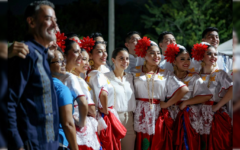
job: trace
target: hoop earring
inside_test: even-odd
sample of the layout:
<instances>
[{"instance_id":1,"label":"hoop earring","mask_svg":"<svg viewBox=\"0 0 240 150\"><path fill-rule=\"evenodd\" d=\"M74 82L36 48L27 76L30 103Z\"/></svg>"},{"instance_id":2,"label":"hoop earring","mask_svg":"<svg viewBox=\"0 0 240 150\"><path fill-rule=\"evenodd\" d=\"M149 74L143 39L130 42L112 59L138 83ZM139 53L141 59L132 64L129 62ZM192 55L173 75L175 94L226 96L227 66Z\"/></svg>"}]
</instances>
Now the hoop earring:
<instances>
[{"instance_id":1,"label":"hoop earring","mask_svg":"<svg viewBox=\"0 0 240 150\"><path fill-rule=\"evenodd\" d=\"M205 62L201 62L201 66L204 67L205 66Z\"/></svg>"},{"instance_id":2,"label":"hoop earring","mask_svg":"<svg viewBox=\"0 0 240 150\"><path fill-rule=\"evenodd\" d=\"M91 66L95 65L94 64L94 61L93 60L89 60L90 67Z\"/></svg>"},{"instance_id":3,"label":"hoop earring","mask_svg":"<svg viewBox=\"0 0 240 150\"><path fill-rule=\"evenodd\" d=\"M144 62L144 65L146 65L146 59Z\"/></svg>"},{"instance_id":4,"label":"hoop earring","mask_svg":"<svg viewBox=\"0 0 240 150\"><path fill-rule=\"evenodd\" d=\"M175 64L173 67L174 71L177 71L177 66Z\"/></svg>"}]
</instances>

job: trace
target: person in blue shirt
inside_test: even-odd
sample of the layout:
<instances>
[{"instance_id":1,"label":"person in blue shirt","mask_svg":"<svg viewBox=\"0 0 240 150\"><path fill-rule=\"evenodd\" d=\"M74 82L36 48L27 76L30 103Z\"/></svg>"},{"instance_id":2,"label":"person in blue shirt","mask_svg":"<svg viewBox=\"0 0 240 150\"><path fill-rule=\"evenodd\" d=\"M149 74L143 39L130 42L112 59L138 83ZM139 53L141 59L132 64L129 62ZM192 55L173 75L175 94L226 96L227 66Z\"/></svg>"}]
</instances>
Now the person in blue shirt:
<instances>
[{"instance_id":1,"label":"person in blue shirt","mask_svg":"<svg viewBox=\"0 0 240 150\"><path fill-rule=\"evenodd\" d=\"M27 35L24 44L28 45L29 52L24 59L18 57L14 57L9 60L9 78L8 99L8 120L9 124L8 129L8 139L9 143L8 146L9 150L21 150L25 149L27 150L31 149L38 150L55 150L59 148L58 136L59 122L58 103L50 71L49 65L47 61L49 43L56 39L55 32L56 34L56 18L53 4L50 1L34 1L26 8L25 15L27 26Z\"/></svg>"},{"instance_id":2,"label":"person in blue shirt","mask_svg":"<svg viewBox=\"0 0 240 150\"><path fill-rule=\"evenodd\" d=\"M76 137L76 132L75 125L74 123L72 114L73 110L73 104L74 96L71 92L67 86L66 86L58 79L66 73L66 69L65 68L66 66L63 54L59 48L57 48L59 49L54 51L54 58L50 60L50 68L55 89L58 98L59 116L60 120L59 127L59 141L60 147L59 145L59 150L67 149L68 145L71 150L77 150L78 148Z\"/></svg>"}]
</instances>

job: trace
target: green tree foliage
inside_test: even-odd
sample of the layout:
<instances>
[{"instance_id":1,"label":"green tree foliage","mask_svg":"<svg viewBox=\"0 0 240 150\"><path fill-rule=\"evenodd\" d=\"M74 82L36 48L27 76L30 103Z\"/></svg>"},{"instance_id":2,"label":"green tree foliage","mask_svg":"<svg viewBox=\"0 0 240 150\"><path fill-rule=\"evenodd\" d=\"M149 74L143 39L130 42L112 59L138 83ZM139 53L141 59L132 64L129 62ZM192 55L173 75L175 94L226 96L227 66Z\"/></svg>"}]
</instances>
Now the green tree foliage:
<instances>
[{"instance_id":1,"label":"green tree foliage","mask_svg":"<svg viewBox=\"0 0 240 150\"><path fill-rule=\"evenodd\" d=\"M158 2L153 3L151 0L149 0L145 6L149 13L148 15L145 14L141 15L142 21L144 24L145 29L149 30L148 34L145 35L149 37L153 40L157 42L158 35L163 31L170 31L174 33L177 43L181 44L189 48L191 48L195 43L200 42L202 38L201 35L203 30L207 27L211 26L219 28L220 41L224 42L232 38L232 3L231 1L221 0L169 0L164 3Z\"/></svg>"}]
</instances>

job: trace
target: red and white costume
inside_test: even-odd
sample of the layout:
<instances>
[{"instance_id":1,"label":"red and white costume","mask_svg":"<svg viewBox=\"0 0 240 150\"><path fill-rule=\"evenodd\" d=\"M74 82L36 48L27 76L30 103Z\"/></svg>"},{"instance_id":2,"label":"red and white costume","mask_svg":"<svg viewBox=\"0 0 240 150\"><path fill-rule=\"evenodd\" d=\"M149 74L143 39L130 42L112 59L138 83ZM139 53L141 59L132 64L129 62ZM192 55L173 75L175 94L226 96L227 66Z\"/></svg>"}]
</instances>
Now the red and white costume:
<instances>
[{"instance_id":1,"label":"red and white costume","mask_svg":"<svg viewBox=\"0 0 240 150\"><path fill-rule=\"evenodd\" d=\"M183 150L189 148L189 150L201 150L201 141L199 132L201 131L203 127L203 123L199 121L200 116L199 113L199 105L191 105L180 111L179 108L175 109L177 113L177 117L174 126L174 144L176 148L176 150ZM184 96L177 104L181 104L181 102L185 101L197 96L212 96L212 94L208 89L199 75L195 73L191 73L187 72L186 76L184 78L180 79L184 84L188 86L189 92L186 94Z\"/></svg>"},{"instance_id":2,"label":"red and white costume","mask_svg":"<svg viewBox=\"0 0 240 150\"><path fill-rule=\"evenodd\" d=\"M224 106L216 112L214 113L212 110L212 105L213 105L219 102L224 96L229 88L233 86L233 84L232 80L228 74L225 71L216 69L212 74L203 74L202 72L201 76L203 80L206 85L209 85L209 89L213 95L212 99L201 106L201 113L200 111L201 119L204 123L203 130L199 132L203 135L202 138L202 142L205 146L207 150L217 150L215 149L224 150L232 149L232 129L231 120L232 120L228 114L228 111L226 106ZM209 80L210 80L210 84L209 84Z\"/></svg>"},{"instance_id":3,"label":"red and white costume","mask_svg":"<svg viewBox=\"0 0 240 150\"><path fill-rule=\"evenodd\" d=\"M98 124L97 120L91 116L88 116L87 119L87 125L82 128L80 128L76 126L77 141L79 150L99 150L100 148L100 142L98 138L97 132L97 128ZM95 105L93 101L91 96L92 90L85 81L85 80L80 77L78 77L78 80L82 90L85 95L88 102L88 105ZM74 103L74 114L72 115L79 117L79 114L78 105L76 101Z\"/></svg>"},{"instance_id":4,"label":"red and white costume","mask_svg":"<svg viewBox=\"0 0 240 150\"><path fill-rule=\"evenodd\" d=\"M93 90L93 98L95 102L96 108L101 109L102 107L100 100L100 95L102 91L106 91L108 94L108 110L109 114L105 115L99 112L97 114L99 137L103 150L121 150L121 146L120 139L122 139L126 134L126 128L122 125L120 121L117 113L115 109L113 108L114 104L114 89L110 82L106 77L104 74L99 71L95 70L91 70L87 75L86 80L85 78L86 81L90 86Z\"/></svg>"},{"instance_id":5,"label":"red and white costume","mask_svg":"<svg viewBox=\"0 0 240 150\"><path fill-rule=\"evenodd\" d=\"M142 66L138 66L131 70L132 74L133 72L134 79L135 95L137 102L134 119L134 128L137 133L136 146L136 150L140 150L145 149L147 150L159 148L161 144L161 146L166 148L172 145L171 137L166 133L168 137L162 138L159 134L155 135L155 131L158 132L158 131L167 132L172 132L172 129L168 129L168 127L173 125L173 120L169 113L168 109L161 109L160 105L160 101L165 101L165 97L166 98L170 99L175 93L178 89L186 85L181 82L177 80L175 76L171 75L171 72L164 70L159 68L153 79L153 74L145 74L142 70ZM152 98L151 96L153 97L152 110L149 102ZM152 87L152 78L154 83L154 90ZM151 80L148 85L147 78ZM160 119L166 118L165 122ZM162 130L160 130L161 126L164 126ZM159 114L163 116L159 118ZM149 94L148 92L148 88L149 86ZM154 94L152 95L152 89ZM167 124L170 123L171 125ZM150 92L150 97L149 96Z\"/></svg>"}]
</instances>

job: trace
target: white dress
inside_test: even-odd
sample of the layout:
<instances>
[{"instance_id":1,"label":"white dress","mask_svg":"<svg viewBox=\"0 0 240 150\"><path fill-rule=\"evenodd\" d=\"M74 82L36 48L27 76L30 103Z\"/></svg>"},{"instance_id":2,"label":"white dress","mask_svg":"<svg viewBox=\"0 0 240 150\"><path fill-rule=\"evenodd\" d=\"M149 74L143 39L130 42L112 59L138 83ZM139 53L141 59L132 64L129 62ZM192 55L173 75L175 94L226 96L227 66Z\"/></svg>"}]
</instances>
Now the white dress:
<instances>
[{"instance_id":1,"label":"white dress","mask_svg":"<svg viewBox=\"0 0 240 150\"><path fill-rule=\"evenodd\" d=\"M174 76L168 71L159 68L157 73L156 73L154 77L153 102L152 106L150 106L148 92L148 84L146 79L149 78L148 79L152 78L153 74L147 74L147 78L145 74L142 70L142 66L138 66L134 68L133 68L131 72L133 73L134 79L135 95L137 102L134 119L134 128L136 132L147 133L148 135L152 135L155 134L155 128L156 120L158 119L159 113L161 109L159 102L164 101L171 98L175 93L176 91L185 85L181 82ZM149 85L150 101L152 98L152 81L153 80L149 81Z\"/></svg>"},{"instance_id":2,"label":"white dress","mask_svg":"<svg viewBox=\"0 0 240 150\"><path fill-rule=\"evenodd\" d=\"M232 80L229 76L225 71L216 69L211 75L209 74L203 74L202 72L201 77L202 79L205 84L208 85L209 81L210 80L211 80L210 82L209 89L213 95L212 99L209 100L217 103L218 102L223 98L227 91L233 84ZM204 134L210 134L210 131L212 124L214 112L212 110L212 105L208 105L204 104L201 109L201 114L199 115L203 116L201 118L203 121L204 123L203 130L199 133ZM223 105L222 109L227 113L228 113L227 107Z\"/></svg>"},{"instance_id":3,"label":"white dress","mask_svg":"<svg viewBox=\"0 0 240 150\"><path fill-rule=\"evenodd\" d=\"M212 96L212 94L205 84L200 76L196 73L190 73L188 72L184 78L180 79L178 80L180 80L188 87L189 91L187 94L185 94L181 100L181 101L185 101L197 96ZM203 131L203 123L204 122L200 121L200 113L199 115L200 107L198 103L197 105L193 105L189 106L190 121L191 125L196 132L199 133L202 129ZM177 115L178 114L179 108L177 108L175 113L173 114ZM174 120L175 118L177 116L174 116ZM172 73L173 75L175 74L173 73Z\"/></svg>"},{"instance_id":4,"label":"white dress","mask_svg":"<svg viewBox=\"0 0 240 150\"><path fill-rule=\"evenodd\" d=\"M95 150L99 150L100 148L100 144L98 140L97 134L97 129L98 123L96 119L92 117L87 117L87 125L80 129L79 127L76 127L77 140L78 146L86 146L91 148ZM67 72L61 79L61 80L64 84L70 88L70 90L74 92L76 96L76 98L81 96L85 96L88 103L88 105L94 105L94 103L91 97L91 89L83 79L78 77L71 73ZM75 100L74 102L74 111L73 115L79 117L78 103Z\"/></svg>"}]
</instances>

